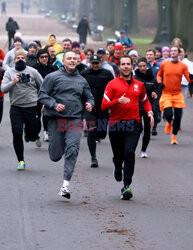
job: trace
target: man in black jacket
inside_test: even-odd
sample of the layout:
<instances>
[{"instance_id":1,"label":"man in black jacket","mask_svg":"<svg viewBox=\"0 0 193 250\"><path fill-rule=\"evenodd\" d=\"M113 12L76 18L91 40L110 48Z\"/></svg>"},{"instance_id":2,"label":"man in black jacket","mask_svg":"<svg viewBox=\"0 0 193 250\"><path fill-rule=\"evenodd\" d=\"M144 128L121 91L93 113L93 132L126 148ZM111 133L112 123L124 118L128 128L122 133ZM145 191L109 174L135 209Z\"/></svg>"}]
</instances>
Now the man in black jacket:
<instances>
[{"instance_id":1,"label":"man in black jacket","mask_svg":"<svg viewBox=\"0 0 193 250\"><path fill-rule=\"evenodd\" d=\"M93 55L90 59L91 64L89 69L82 72L81 75L86 79L90 86L92 94L95 100L95 106L91 113L85 111L85 116L87 124L88 130L88 134L87 141L89 149L91 156L91 167L98 167L98 162L96 156L96 141L101 139L105 139L107 133L108 117L108 111L101 111L101 105L104 93L105 88L109 81L113 80L114 78L111 72L108 70L101 68L101 60L99 56L97 55Z\"/></svg>"},{"instance_id":2,"label":"man in black jacket","mask_svg":"<svg viewBox=\"0 0 193 250\"><path fill-rule=\"evenodd\" d=\"M147 59L143 57L139 58L137 63L138 67L135 71L135 73L134 78L144 83L146 90L147 96L153 108L153 106L154 101L158 98L157 97L159 92L159 88L157 82L155 81L153 73L151 68L147 69ZM142 158L147 158L148 156L146 152L148 145L150 141L151 128L150 123L150 119L145 111L140 101L139 103L139 107L141 122L143 121L144 133L142 141L142 146L140 156Z\"/></svg>"},{"instance_id":3,"label":"man in black jacket","mask_svg":"<svg viewBox=\"0 0 193 250\"><path fill-rule=\"evenodd\" d=\"M16 21L14 21L12 17L9 17L9 18L6 24L6 29L8 33L8 51L12 43L12 38L14 41L14 36L17 29L18 31L19 27Z\"/></svg>"},{"instance_id":4,"label":"man in black jacket","mask_svg":"<svg viewBox=\"0 0 193 250\"><path fill-rule=\"evenodd\" d=\"M44 49L40 49L37 54L37 57L36 62L37 60L35 67L41 75L43 79L49 74L57 70L58 68L50 64L50 57L48 51ZM48 135L47 122L47 118L44 114L42 115L42 104L40 103L38 103L39 111L39 115L41 118L41 114L42 116L43 125L44 131L43 140L46 141L48 141Z\"/></svg>"},{"instance_id":5,"label":"man in black jacket","mask_svg":"<svg viewBox=\"0 0 193 250\"><path fill-rule=\"evenodd\" d=\"M88 21L86 16L83 16L79 23L77 28L77 32L79 35L79 40L80 44L82 44L86 45L86 40L88 32L90 35L91 33L91 32Z\"/></svg>"},{"instance_id":6,"label":"man in black jacket","mask_svg":"<svg viewBox=\"0 0 193 250\"><path fill-rule=\"evenodd\" d=\"M37 63L37 44L35 42L31 42L30 44L29 42L28 49L26 64L29 66L35 68L35 67Z\"/></svg>"},{"instance_id":7,"label":"man in black jacket","mask_svg":"<svg viewBox=\"0 0 193 250\"><path fill-rule=\"evenodd\" d=\"M64 178L63 185L59 191L59 195L70 199L69 183L71 179L77 159L82 131L82 121L81 121L83 106L83 99L86 110L90 112L94 106L94 99L91 93L90 88L87 82L76 70L77 60L75 52L68 52L64 54L63 65L59 70L46 76L40 89L39 96L39 100L44 106L44 110L45 114L48 118L49 153L51 161L59 161L64 154Z\"/></svg>"}]
</instances>

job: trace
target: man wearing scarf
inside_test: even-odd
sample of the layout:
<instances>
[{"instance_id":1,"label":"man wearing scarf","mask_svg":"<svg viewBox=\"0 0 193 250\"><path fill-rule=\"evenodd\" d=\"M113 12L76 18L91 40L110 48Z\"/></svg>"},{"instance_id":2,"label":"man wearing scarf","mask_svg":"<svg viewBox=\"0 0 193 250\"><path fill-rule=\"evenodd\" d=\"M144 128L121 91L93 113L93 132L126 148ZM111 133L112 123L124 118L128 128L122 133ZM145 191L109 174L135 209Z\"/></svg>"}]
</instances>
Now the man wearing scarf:
<instances>
[{"instance_id":1,"label":"man wearing scarf","mask_svg":"<svg viewBox=\"0 0 193 250\"><path fill-rule=\"evenodd\" d=\"M15 66L7 70L4 75L1 88L1 91L5 93L9 93L11 107L10 108L10 117L12 129L13 137L13 144L16 155L18 160L17 170L24 170L25 168L24 154L23 133L23 127L25 132L25 136L28 141L36 141L41 128L40 123L40 118L38 114L37 100L38 98L38 91L43 80L41 76L38 71L33 68L26 65L26 54L23 50L19 50L15 52L15 60L14 58Z\"/></svg>"}]
</instances>

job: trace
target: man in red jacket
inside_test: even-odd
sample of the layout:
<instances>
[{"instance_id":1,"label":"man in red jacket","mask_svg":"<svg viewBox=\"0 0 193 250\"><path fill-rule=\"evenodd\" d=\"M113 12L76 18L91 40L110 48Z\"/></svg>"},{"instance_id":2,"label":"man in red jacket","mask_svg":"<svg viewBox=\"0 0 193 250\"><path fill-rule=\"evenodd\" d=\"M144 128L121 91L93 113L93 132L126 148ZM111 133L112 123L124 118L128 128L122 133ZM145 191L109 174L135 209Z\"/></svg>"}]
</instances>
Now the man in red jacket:
<instances>
[{"instance_id":1,"label":"man in red jacket","mask_svg":"<svg viewBox=\"0 0 193 250\"><path fill-rule=\"evenodd\" d=\"M153 126L154 122L153 114L151 105L147 97L145 87L143 83L133 78L132 74L133 64L132 59L129 55L125 55L120 58L119 64L120 76L113 80L109 82L106 87L101 107L102 111L110 109L109 130L109 136L113 153L113 160L115 168L114 173L115 180L119 182L122 181L122 168L124 173L124 178L123 180L124 186L121 190L121 199L129 200L133 195L131 190L130 185L132 181L132 177L134 172L135 158L135 152L138 142L142 128L141 127L139 111L139 98L142 104L150 119L151 126Z\"/></svg>"}]
</instances>

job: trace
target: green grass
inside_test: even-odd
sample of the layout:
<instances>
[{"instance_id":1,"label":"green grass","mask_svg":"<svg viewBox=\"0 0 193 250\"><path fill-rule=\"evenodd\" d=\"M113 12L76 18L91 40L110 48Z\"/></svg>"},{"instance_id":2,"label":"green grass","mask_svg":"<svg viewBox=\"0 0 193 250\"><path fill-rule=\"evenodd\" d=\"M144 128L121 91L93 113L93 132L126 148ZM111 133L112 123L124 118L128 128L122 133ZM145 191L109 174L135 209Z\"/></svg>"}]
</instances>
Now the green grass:
<instances>
[{"instance_id":1,"label":"green grass","mask_svg":"<svg viewBox=\"0 0 193 250\"><path fill-rule=\"evenodd\" d=\"M137 37L139 38L133 38L132 36L132 40L136 45L139 44L148 44L152 43L153 39L151 38L145 38L144 37L142 38ZM112 40L110 39L114 40L115 38L115 37L103 35L103 38L106 40Z\"/></svg>"},{"instance_id":2,"label":"green grass","mask_svg":"<svg viewBox=\"0 0 193 250\"><path fill-rule=\"evenodd\" d=\"M152 43L153 39L151 38L132 38L132 39L134 43L134 44L138 45L143 44L148 44Z\"/></svg>"}]
</instances>

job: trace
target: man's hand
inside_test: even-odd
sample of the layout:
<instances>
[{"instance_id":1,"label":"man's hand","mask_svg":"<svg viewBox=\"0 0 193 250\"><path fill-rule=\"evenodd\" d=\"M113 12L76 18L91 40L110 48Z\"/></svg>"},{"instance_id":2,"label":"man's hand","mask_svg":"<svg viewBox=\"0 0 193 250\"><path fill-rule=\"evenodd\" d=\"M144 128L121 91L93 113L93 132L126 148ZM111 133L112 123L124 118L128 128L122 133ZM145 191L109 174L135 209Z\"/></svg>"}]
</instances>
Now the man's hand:
<instances>
[{"instance_id":1,"label":"man's hand","mask_svg":"<svg viewBox=\"0 0 193 250\"><path fill-rule=\"evenodd\" d=\"M154 121L153 112L151 110L149 113L148 111L148 116L150 119L150 126L153 127L154 125Z\"/></svg>"},{"instance_id":2,"label":"man's hand","mask_svg":"<svg viewBox=\"0 0 193 250\"><path fill-rule=\"evenodd\" d=\"M152 98L157 99L157 94L154 92L152 92Z\"/></svg>"},{"instance_id":3,"label":"man's hand","mask_svg":"<svg viewBox=\"0 0 193 250\"><path fill-rule=\"evenodd\" d=\"M56 108L57 113L58 112L61 112L65 110L65 105L61 104L58 104Z\"/></svg>"},{"instance_id":4,"label":"man's hand","mask_svg":"<svg viewBox=\"0 0 193 250\"><path fill-rule=\"evenodd\" d=\"M92 110L92 105L90 103L86 102L85 107L88 112L91 112Z\"/></svg>"},{"instance_id":5,"label":"man's hand","mask_svg":"<svg viewBox=\"0 0 193 250\"><path fill-rule=\"evenodd\" d=\"M126 104L130 102L130 99L126 97L125 96L125 92L119 99L119 103L124 104Z\"/></svg>"},{"instance_id":6,"label":"man's hand","mask_svg":"<svg viewBox=\"0 0 193 250\"><path fill-rule=\"evenodd\" d=\"M18 81L19 83L19 73L17 73L14 78L13 81L13 82L15 85Z\"/></svg>"}]
</instances>

